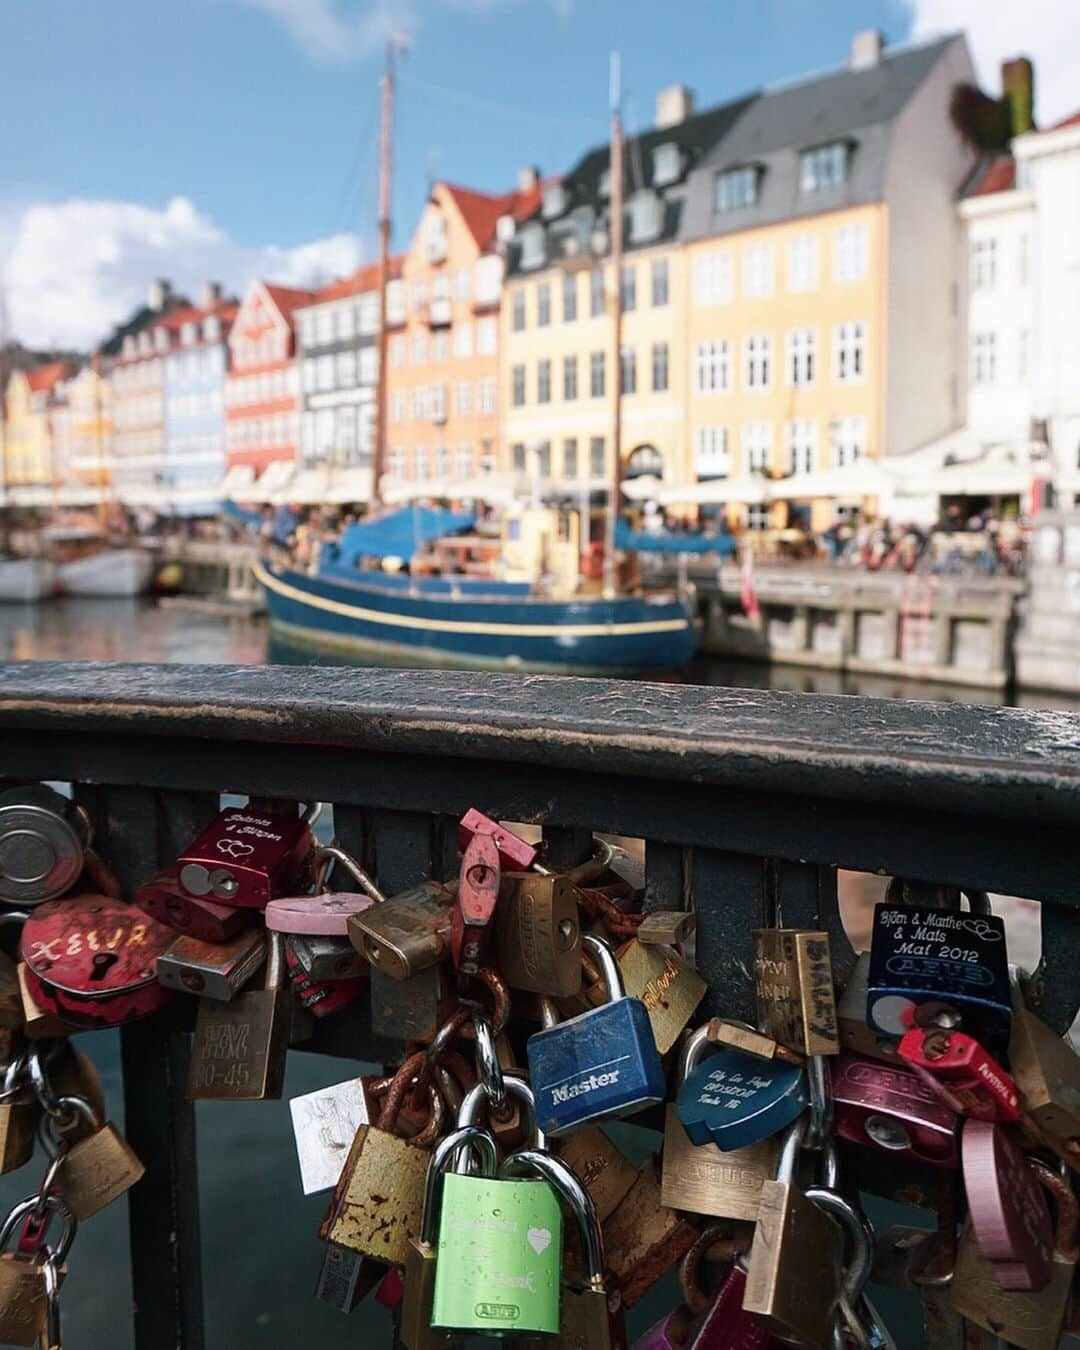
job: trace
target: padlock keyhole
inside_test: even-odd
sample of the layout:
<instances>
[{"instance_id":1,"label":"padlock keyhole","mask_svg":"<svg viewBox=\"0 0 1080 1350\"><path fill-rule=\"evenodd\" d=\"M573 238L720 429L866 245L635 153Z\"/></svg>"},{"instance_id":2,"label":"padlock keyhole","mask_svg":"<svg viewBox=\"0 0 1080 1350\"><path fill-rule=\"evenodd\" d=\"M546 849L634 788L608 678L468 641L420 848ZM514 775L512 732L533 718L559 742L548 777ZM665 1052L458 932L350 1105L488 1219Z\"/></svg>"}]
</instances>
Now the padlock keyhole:
<instances>
[{"instance_id":1,"label":"padlock keyhole","mask_svg":"<svg viewBox=\"0 0 1080 1350\"><path fill-rule=\"evenodd\" d=\"M99 982L105 979L108 971L119 959L118 954L111 952L99 952L92 958L92 969L90 977L91 982Z\"/></svg>"}]
</instances>

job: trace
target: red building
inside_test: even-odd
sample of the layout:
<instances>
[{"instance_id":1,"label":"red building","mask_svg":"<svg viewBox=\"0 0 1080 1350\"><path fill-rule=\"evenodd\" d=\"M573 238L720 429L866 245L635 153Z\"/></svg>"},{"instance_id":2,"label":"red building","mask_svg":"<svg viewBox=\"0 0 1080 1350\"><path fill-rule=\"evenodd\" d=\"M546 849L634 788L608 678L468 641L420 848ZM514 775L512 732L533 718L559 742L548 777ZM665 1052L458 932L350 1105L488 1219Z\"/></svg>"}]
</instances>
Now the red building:
<instances>
[{"instance_id":1,"label":"red building","mask_svg":"<svg viewBox=\"0 0 1080 1350\"><path fill-rule=\"evenodd\" d=\"M294 311L313 302L313 292L253 282L229 333L230 369L226 384L226 458L230 470L249 465L257 474L275 461L293 462L298 458L300 439L300 392L298 367L295 358Z\"/></svg>"}]
</instances>

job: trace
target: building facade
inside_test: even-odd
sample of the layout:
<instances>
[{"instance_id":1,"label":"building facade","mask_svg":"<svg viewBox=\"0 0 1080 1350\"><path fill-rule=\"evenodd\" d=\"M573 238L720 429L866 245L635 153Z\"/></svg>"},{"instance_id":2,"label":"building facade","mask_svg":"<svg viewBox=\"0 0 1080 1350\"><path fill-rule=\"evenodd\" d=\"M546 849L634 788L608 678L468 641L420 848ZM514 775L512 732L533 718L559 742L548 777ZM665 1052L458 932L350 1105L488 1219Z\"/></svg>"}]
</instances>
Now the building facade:
<instances>
[{"instance_id":1,"label":"building facade","mask_svg":"<svg viewBox=\"0 0 1080 1350\"><path fill-rule=\"evenodd\" d=\"M207 286L200 307L176 310L157 326L166 332L167 345L163 360L164 398L164 450L163 485L177 503L196 504L213 501L225 471L225 385L228 368L228 335L239 306L233 301L222 298L217 287Z\"/></svg>"},{"instance_id":2,"label":"building facade","mask_svg":"<svg viewBox=\"0 0 1080 1350\"><path fill-rule=\"evenodd\" d=\"M101 373L98 362L94 361L83 366L66 385L68 437L64 460L60 464L61 481L66 487L98 487L110 485L113 481L111 447L113 435L112 402L112 382Z\"/></svg>"},{"instance_id":3,"label":"building facade","mask_svg":"<svg viewBox=\"0 0 1080 1350\"><path fill-rule=\"evenodd\" d=\"M13 488L53 485L56 471L53 454L51 410L58 388L72 370L65 361L47 363L29 370L15 370L8 381L5 400L4 477L6 487Z\"/></svg>"},{"instance_id":4,"label":"building facade","mask_svg":"<svg viewBox=\"0 0 1080 1350\"><path fill-rule=\"evenodd\" d=\"M229 469L244 468L258 474L274 463L296 463L300 450L301 411L298 368L295 359L295 312L312 304L313 292L253 282L232 324L227 340L230 356L230 367L225 386L226 432L226 458Z\"/></svg>"}]
</instances>

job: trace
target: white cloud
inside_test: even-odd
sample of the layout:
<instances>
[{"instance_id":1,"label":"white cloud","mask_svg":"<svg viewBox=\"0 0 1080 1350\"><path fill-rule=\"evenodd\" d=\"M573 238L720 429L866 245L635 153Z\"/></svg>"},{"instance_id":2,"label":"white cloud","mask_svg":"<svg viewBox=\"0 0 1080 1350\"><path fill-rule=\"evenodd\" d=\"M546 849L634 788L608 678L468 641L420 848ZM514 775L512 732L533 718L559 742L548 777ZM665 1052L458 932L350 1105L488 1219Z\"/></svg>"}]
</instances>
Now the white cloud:
<instances>
[{"instance_id":1,"label":"white cloud","mask_svg":"<svg viewBox=\"0 0 1080 1350\"><path fill-rule=\"evenodd\" d=\"M1000 62L1017 54L1031 57L1035 66L1036 119L1045 126L1080 109L1080 93L1076 81L1076 63L1080 51L1076 6L1068 0L1026 0L1021 4L1010 4L1003 0L900 0L912 17L911 37L920 38L962 29L967 31L982 86L991 94L1000 91Z\"/></svg>"},{"instance_id":2,"label":"white cloud","mask_svg":"<svg viewBox=\"0 0 1080 1350\"><path fill-rule=\"evenodd\" d=\"M349 271L360 262L357 241L344 233L293 248L245 246L233 240L183 196L172 198L163 209L131 202L76 199L54 204L37 204L0 213L0 273L12 334L31 346L70 345L85 349L106 335L144 301L150 281L159 277L170 279L178 290L195 298L204 279L222 280L230 291L241 293L255 276L297 286L319 284Z\"/></svg>"},{"instance_id":3,"label":"white cloud","mask_svg":"<svg viewBox=\"0 0 1080 1350\"><path fill-rule=\"evenodd\" d=\"M246 4L262 10L275 17L314 60L331 64L347 64L366 54L395 31L411 31L417 20L410 0L369 0L358 10L349 11L337 0L241 0Z\"/></svg>"}]
</instances>

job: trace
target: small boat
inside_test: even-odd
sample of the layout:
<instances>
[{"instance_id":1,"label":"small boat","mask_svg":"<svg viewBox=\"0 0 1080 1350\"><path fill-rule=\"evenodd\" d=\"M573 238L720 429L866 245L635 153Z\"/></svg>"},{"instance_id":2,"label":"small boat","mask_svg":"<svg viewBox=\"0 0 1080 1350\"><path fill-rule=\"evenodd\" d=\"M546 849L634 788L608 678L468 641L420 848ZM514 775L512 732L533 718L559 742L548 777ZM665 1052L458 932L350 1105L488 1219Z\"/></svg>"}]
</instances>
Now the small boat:
<instances>
[{"instance_id":1,"label":"small boat","mask_svg":"<svg viewBox=\"0 0 1080 1350\"><path fill-rule=\"evenodd\" d=\"M150 554L139 548L126 547L121 548L107 547L58 564L57 577L60 591L74 595L109 597L126 597L139 595L148 590L153 576L154 563Z\"/></svg>"},{"instance_id":2,"label":"small boat","mask_svg":"<svg viewBox=\"0 0 1080 1350\"><path fill-rule=\"evenodd\" d=\"M56 585L56 569L51 560L38 556L0 558L0 602L7 602L28 604L37 602L52 594Z\"/></svg>"}]
</instances>

